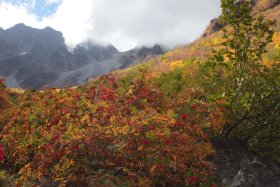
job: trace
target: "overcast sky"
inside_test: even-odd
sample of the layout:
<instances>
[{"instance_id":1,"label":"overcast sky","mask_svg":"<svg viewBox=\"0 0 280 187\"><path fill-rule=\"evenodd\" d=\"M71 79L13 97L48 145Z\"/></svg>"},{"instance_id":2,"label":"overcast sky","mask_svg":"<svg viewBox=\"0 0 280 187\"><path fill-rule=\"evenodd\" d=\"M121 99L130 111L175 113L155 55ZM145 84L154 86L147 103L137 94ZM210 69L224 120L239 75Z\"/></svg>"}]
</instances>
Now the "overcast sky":
<instances>
[{"instance_id":1,"label":"overcast sky","mask_svg":"<svg viewBox=\"0 0 280 187\"><path fill-rule=\"evenodd\" d=\"M92 40L96 42L105 44L110 43L117 47L121 52L135 47L144 45L149 46L156 44L162 44L170 47L191 42L202 34L211 19L217 17L220 13L220 0L0 0L0 27L6 29L18 23L24 23L29 26L40 28L50 26L62 32L68 45L73 46L87 40Z\"/></svg>"}]
</instances>

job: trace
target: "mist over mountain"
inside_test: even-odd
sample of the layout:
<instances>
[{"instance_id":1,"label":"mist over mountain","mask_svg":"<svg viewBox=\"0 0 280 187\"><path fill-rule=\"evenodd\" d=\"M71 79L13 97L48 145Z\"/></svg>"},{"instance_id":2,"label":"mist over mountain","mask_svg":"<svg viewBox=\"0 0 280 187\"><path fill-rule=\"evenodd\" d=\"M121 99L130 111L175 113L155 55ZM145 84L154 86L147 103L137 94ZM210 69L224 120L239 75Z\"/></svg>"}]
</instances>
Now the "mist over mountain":
<instances>
[{"instance_id":1,"label":"mist over mountain","mask_svg":"<svg viewBox=\"0 0 280 187\"><path fill-rule=\"evenodd\" d=\"M74 46L88 40L92 40L98 43L114 45L119 51L126 51L138 46L146 46L151 47L155 44L160 44L172 48L176 46L191 42L198 38L203 31L210 20L220 15L219 0L172 0L155 0L151 1L147 0L143 0L135 2L130 0L85 0L81 1L65 0L0 0L0 27L6 29L11 27L18 23L24 23L35 28L42 28L49 26L62 32L67 45Z\"/></svg>"},{"instance_id":2,"label":"mist over mountain","mask_svg":"<svg viewBox=\"0 0 280 187\"><path fill-rule=\"evenodd\" d=\"M125 52L119 52L113 45L102 46L91 42L83 43L79 45L70 52L66 45L62 33L49 27L42 29L36 29L25 25L21 23L13 27L6 30L0 29L0 75L5 78L5 82L8 87L25 88L35 88L40 89L46 86L68 87L80 84L84 82L89 78L99 76L100 74L108 72L114 69L124 68L141 61L152 55L161 54L165 51L161 47L157 45L153 48L145 48L147 47L138 48Z\"/></svg>"}]
</instances>

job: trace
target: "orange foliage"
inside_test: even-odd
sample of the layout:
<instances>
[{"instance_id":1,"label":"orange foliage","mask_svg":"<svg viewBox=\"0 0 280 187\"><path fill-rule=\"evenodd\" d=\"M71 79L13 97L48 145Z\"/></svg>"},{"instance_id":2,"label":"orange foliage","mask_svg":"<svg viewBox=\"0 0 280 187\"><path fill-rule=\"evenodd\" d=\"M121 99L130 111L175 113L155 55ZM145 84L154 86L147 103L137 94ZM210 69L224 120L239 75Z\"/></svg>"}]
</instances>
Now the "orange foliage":
<instances>
[{"instance_id":1,"label":"orange foliage","mask_svg":"<svg viewBox=\"0 0 280 187\"><path fill-rule=\"evenodd\" d=\"M21 185L27 182L39 183L43 177L64 186L72 185L81 186L91 185L98 186L122 185L151 186L159 185L163 186L178 185L209 184L208 180L212 169L211 165L207 162L206 157L214 154L208 135L209 133L213 133L219 129L221 110L197 99L203 97L202 92L187 89L181 92L171 100L165 100L160 89L147 80L141 78L133 80L130 86L122 88L120 80L116 80L112 75L102 76L95 81L78 89L72 89L62 90L58 92L52 89L46 90L42 93L34 93L21 95L21 102L16 108L10 109L7 118L8 122L1 134L3 144L6 150L6 164L18 176L15 185Z\"/></svg>"}]
</instances>

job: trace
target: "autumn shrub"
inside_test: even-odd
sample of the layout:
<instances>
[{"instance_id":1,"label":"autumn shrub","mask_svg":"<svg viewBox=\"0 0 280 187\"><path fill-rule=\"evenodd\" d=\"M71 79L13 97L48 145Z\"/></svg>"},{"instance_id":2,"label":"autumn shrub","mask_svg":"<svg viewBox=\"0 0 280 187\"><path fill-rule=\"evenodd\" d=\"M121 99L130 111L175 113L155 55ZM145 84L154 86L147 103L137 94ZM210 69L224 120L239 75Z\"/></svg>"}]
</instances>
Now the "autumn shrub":
<instances>
[{"instance_id":1,"label":"autumn shrub","mask_svg":"<svg viewBox=\"0 0 280 187\"><path fill-rule=\"evenodd\" d=\"M4 79L0 78L0 89L3 90L5 88Z\"/></svg>"},{"instance_id":2,"label":"autumn shrub","mask_svg":"<svg viewBox=\"0 0 280 187\"><path fill-rule=\"evenodd\" d=\"M213 136L221 136L224 138L229 138L233 136L246 142L251 150L276 161L279 162L279 116L279 97L280 91L279 72L279 47L277 39L278 34L274 34L274 43L270 43L272 40L273 32L272 27L275 21L266 20L263 16L255 17L251 16L251 6L249 2L237 3L232 0L222 0L223 15L223 19L228 25L224 30L224 35L221 42L218 43L216 48L212 43L209 47L213 50L212 57L208 61L202 62L195 60L186 67L179 67L175 70L161 75L158 82L159 87L166 93L173 96L183 89L190 88L204 93L200 100L204 100L218 107L223 111L223 115L219 122L221 125L221 131L214 131ZM265 64L263 59L264 55L268 56L270 63ZM269 49L269 53L265 54L267 49ZM178 58L177 61L186 59ZM172 51L168 53L172 57ZM172 61L168 63L172 64Z\"/></svg>"},{"instance_id":3,"label":"autumn shrub","mask_svg":"<svg viewBox=\"0 0 280 187\"><path fill-rule=\"evenodd\" d=\"M271 55L270 56L270 57L273 61L280 62L280 48L279 47L275 49L274 49Z\"/></svg>"},{"instance_id":4,"label":"autumn shrub","mask_svg":"<svg viewBox=\"0 0 280 187\"><path fill-rule=\"evenodd\" d=\"M210 105L204 100L203 92L187 88L177 93L172 100L165 100L161 89L148 80L144 79L141 75L145 76L145 71L140 70L139 77L132 80L123 87L122 80L117 80L111 75L103 76L93 82L76 89L68 89L59 91L52 89L48 89L43 92L27 93L20 96L18 106L9 110L5 117L9 119L1 134L3 145L6 150L5 167L9 168L9 172L16 175L14 185L38 185L43 179L61 186L85 186L89 185L100 186L128 185L133 186L167 186L174 185L181 186L201 184L207 186L211 184L211 172L213 168L206 158L215 153L209 140L209 134L219 130L221 112L220 108Z\"/></svg>"},{"instance_id":5,"label":"autumn shrub","mask_svg":"<svg viewBox=\"0 0 280 187\"><path fill-rule=\"evenodd\" d=\"M251 105L251 113L248 117L245 124L241 126L235 133L235 135L243 139L247 142L250 149L255 152L267 158L269 158L280 163L280 126L279 128L280 120L280 96L280 68L279 64L275 64L272 68L267 68L263 74L262 82L258 82L259 86L255 90L255 95Z\"/></svg>"},{"instance_id":6,"label":"autumn shrub","mask_svg":"<svg viewBox=\"0 0 280 187\"><path fill-rule=\"evenodd\" d=\"M179 67L174 70L170 72L162 74L157 80L156 78L158 86L163 90L166 95L171 96L176 94L182 90L186 84L186 79L185 81L183 73L185 68Z\"/></svg>"},{"instance_id":7,"label":"autumn shrub","mask_svg":"<svg viewBox=\"0 0 280 187\"><path fill-rule=\"evenodd\" d=\"M279 64L277 61L277 49L274 50L274 65L266 66L262 61L263 56L266 52L267 46L272 41L274 21L267 20L262 16L253 17L251 13L252 7L248 1L237 3L233 0L222 0L223 20L228 23L228 28L224 28L224 36L225 42L223 42L221 48L213 51L213 56L209 61L203 65L200 74L205 83L200 84L207 90L207 101L211 102L223 99L224 103L224 115L222 125L221 136L227 138L234 136L245 141L252 150L264 156L271 158L279 162L279 132L280 128L279 123L279 106L280 102L279 97L280 91L279 72Z\"/></svg>"},{"instance_id":8,"label":"autumn shrub","mask_svg":"<svg viewBox=\"0 0 280 187\"><path fill-rule=\"evenodd\" d=\"M6 87L4 83L4 79L0 79L0 112L3 112L3 110L9 107L11 103L10 102L7 96L7 92L5 88L6 88Z\"/></svg>"}]
</instances>

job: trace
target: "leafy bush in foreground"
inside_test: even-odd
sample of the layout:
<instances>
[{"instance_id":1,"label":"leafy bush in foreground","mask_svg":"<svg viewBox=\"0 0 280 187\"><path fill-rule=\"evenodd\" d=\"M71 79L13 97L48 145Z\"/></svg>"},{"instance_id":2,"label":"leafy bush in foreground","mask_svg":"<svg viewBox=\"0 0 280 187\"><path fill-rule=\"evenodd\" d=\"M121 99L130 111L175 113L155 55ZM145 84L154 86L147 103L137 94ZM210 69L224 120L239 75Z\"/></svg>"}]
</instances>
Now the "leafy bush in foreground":
<instances>
[{"instance_id":1,"label":"leafy bush in foreground","mask_svg":"<svg viewBox=\"0 0 280 187\"><path fill-rule=\"evenodd\" d=\"M186 89L179 93L171 100L164 100L160 89L148 81L140 77L131 81L129 86L123 88L120 80L116 80L113 76L108 75L77 90L71 89L58 91L50 89L40 92L23 94L17 107L10 110L6 118L10 119L1 134L3 144L6 150L5 166L10 169L10 173L16 174L15 185L32 184L38 184L44 179L66 186L74 185L78 186L85 185L101 186L124 185L152 186L157 185L189 185L204 184L208 187L212 168L205 158L214 154L208 134L219 129L221 110L210 105L203 100L203 94L198 91Z\"/></svg>"}]
</instances>

